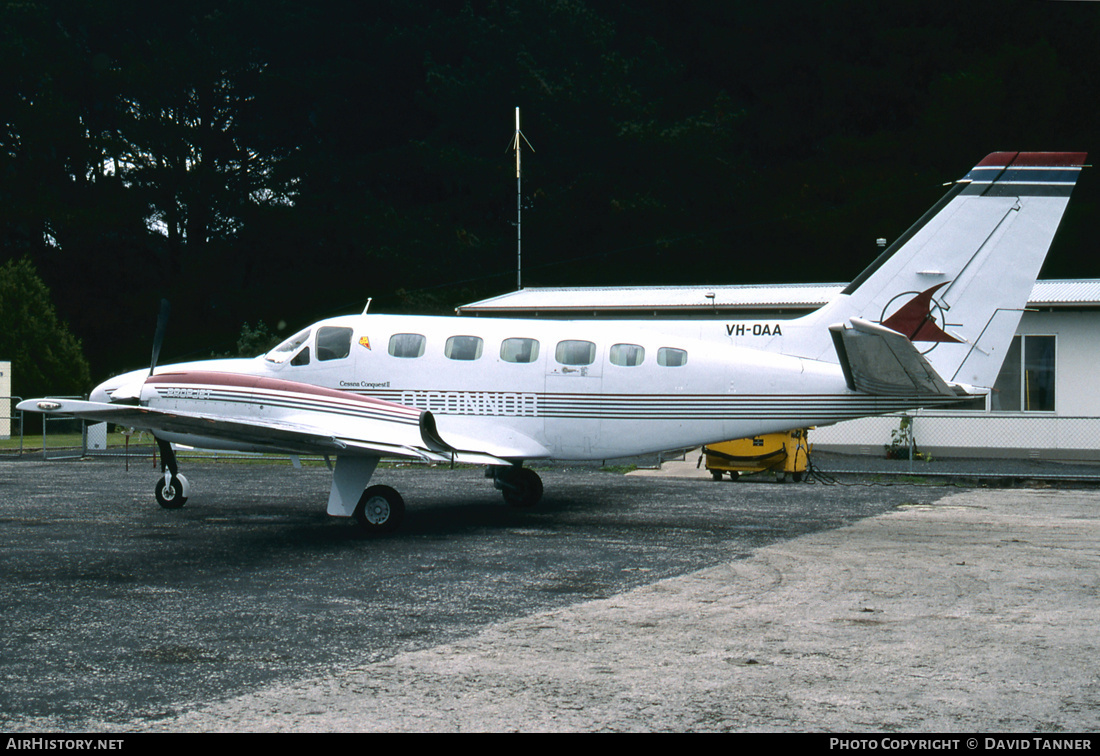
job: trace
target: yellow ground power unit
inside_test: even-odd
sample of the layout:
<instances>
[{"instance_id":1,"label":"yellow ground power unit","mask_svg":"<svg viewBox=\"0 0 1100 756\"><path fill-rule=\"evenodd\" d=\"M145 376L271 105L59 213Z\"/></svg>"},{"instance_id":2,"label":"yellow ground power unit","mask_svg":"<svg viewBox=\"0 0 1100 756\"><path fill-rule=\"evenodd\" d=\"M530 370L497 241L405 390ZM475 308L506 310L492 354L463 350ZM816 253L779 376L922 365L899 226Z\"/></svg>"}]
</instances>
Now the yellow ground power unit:
<instances>
[{"instance_id":1,"label":"yellow ground power unit","mask_svg":"<svg viewBox=\"0 0 1100 756\"><path fill-rule=\"evenodd\" d=\"M767 434L755 437L728 441L703 447L706 467L716 481L721 479L724 473L728 473L731 479L736 480L743 474L773 472L780 483L788 480L801 481L807 468L811 446L808 441L808 429L798 429L787 432Z\"/></svg>"}]
</instances>

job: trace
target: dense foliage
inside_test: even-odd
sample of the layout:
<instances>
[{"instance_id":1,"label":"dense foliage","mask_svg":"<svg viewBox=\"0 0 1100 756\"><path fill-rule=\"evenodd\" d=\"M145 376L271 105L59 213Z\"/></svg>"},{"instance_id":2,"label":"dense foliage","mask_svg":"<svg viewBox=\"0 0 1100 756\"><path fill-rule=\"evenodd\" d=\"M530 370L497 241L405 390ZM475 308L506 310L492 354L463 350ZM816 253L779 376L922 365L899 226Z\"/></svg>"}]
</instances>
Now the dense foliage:
<instances>
[{"instance_id":1,"label":"dense foliage","mask_svg":"<svg viewBox=\"0 0 1100 756\"><path fill-rule=\"evenodd\" d=\"M52 303L50 293L27 259L0 264L0 324L0 354L13 365L12 378L12 394L25 398L47 394L58 396L81 395L87 391L90 380L89 365L82 353L80 342L59 319Z\"/></svg>"},{"instance_id":2,"label":"dense foliage","mask_svg":"<svg viewBox=\"0 0 1100 756\"><path fill-rule=\"evenodd\" d=\"M535 150L524 155L524 285L848 280L874 256L874 239L898 235L979 158L997 149L1093 150L1096 128L1098 4L1006 0L894 3L849 0L767 3L582 0L473 0L469 2L213 0L152 4L130 0L0 0L0 259L33 259L99 374L144 364L160 296L171 298L175 322L165 359L230 351L244 321L299 325L321 316L360 309L436 311L515 287L516 185L511 151L514 107L522 107L524 133ZM1083 181L1046 276L1095 276L1100 270L1085 251L1094 199Z\"/></svg>"}]
</instances>

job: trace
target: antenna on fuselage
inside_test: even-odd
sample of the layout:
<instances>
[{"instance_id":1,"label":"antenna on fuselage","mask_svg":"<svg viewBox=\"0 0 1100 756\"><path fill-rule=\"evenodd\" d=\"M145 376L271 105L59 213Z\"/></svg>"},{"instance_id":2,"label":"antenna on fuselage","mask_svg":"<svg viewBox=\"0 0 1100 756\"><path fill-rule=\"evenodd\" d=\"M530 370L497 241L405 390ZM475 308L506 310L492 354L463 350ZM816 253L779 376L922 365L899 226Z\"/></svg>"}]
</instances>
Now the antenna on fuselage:
<instances>
[{"instance_id":1,"label":"antenna on fuselage","mask_svg":"<svg viewBox=\"0 0 1100 756\"><path fill-rule=\"evenodd\" d=\"M515 150L516 160L517 200L517 290L522 289L522 261L521 246L522 234L521 230L522 210L521 175L521 140L534 152L533 148L520 129L520 107L515 107L515 135L510 148Z\"/></svg>"},{"instance_id":2,"label":"antenna on fuselage","mask_svg":"<svg viewBox=\"0 0 1100 756\"><path fill-rule=\"evenodd\" d=\"M367 314L372 301L372 298L368 298L362 314L365 315Z\"/></svg>"}]
</instances>

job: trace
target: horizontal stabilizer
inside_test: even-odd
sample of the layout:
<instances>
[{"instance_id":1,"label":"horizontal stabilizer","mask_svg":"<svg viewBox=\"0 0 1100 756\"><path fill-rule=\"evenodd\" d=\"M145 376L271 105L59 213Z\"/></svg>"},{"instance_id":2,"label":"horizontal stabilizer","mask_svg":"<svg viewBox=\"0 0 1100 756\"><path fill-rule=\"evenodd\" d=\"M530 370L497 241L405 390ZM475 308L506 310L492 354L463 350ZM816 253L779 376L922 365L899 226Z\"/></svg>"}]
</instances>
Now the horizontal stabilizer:
<instances>
[{"instance_id":1,"label":"horizontal stabilizer","mask_svg":"<svg viewBox=\"0 0 1100 756\"><path fill-rule=\"evenodd\" d=\"M850 326L836 325L829 327L850 389L877 396L908 397L966 397L965 392L957 391L943 380L909 339L892 329L857 318L850 318Z\"/></svg>"}]
</instances>

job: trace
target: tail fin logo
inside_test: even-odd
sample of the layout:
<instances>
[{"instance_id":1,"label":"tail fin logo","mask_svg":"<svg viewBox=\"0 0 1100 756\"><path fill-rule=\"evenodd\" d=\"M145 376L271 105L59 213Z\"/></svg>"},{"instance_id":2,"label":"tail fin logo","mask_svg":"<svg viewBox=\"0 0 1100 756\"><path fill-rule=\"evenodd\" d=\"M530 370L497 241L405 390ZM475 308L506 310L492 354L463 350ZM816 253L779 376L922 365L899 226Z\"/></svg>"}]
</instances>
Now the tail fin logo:
<instances>
[{"instance_id":1,"label":"tail fin logo","mask_svg":"<svg viewBox=\"0 0 1100 756\"><path fill-rule=\"evenodd\" d=\"M922 351L927 352L940 343L961 343L959 339L946 332L938 323L947 324L944 317L945 307L933 297L935 292L951 282L943 282L923 292L906 292L895 297L883 310L881 324L906 336L911 342L930 342L932 346ZM906 297L910 297L888 316L895 304Z\"/></svg>"}]
</instances>

